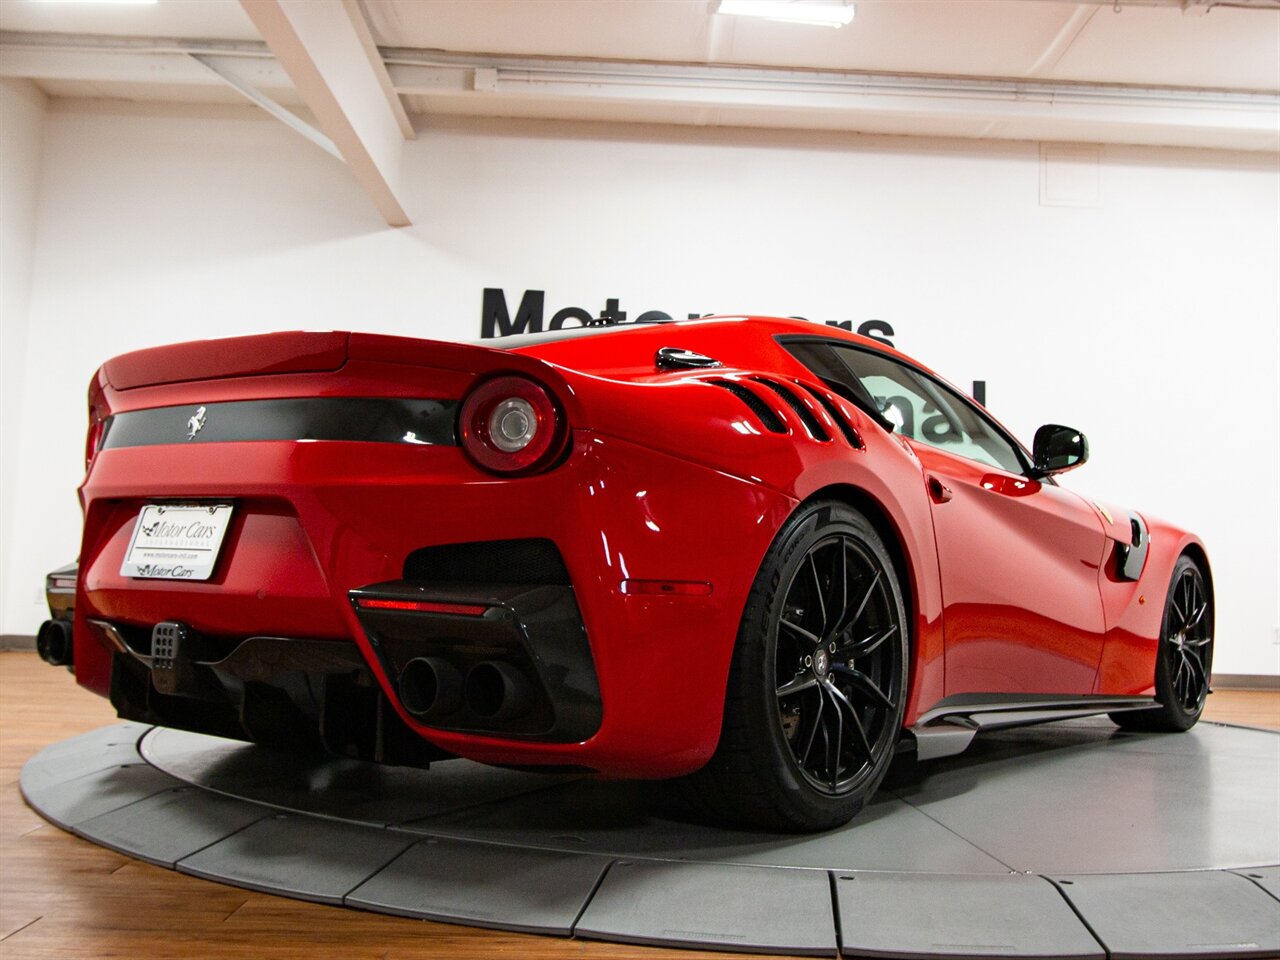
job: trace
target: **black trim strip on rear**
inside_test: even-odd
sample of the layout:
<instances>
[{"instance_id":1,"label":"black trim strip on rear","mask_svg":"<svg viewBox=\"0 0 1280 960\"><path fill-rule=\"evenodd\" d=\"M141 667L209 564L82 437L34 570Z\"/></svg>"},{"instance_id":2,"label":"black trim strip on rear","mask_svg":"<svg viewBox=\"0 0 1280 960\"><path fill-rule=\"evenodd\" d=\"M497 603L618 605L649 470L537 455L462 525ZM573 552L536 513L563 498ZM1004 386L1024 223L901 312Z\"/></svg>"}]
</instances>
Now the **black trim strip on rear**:
<instances>
[{"instance_id":1,"label":"black trim strip on rear","mask_svg":"<svg viewBox=\"0 0 1280 960\"><path fill-rule=\"evenodd\" d=\"M780 397L797 415L812 438L822 442L829 442L832 438L804 402L789 389L780 383L765 377L753 376L751 380L768 388Z\"/></svg>"},{"instance_id":2,"label":"black trim strip on rear","mask_svg":"<svg viewBox=\"0 0 1280 960\"><path fill-rule=\"evenodd\" d=\"M423 445L456 445L455 428L457 401L408 398L312 397L227 402L154 408L116 414L109 418L101 449L173 444L254 441L291 441L310 440L378 442Z\"/></svg>"},{"instance_id":3,"label":"black trim strip on rear","mask_svg":"<svg viewBox=\"0 0 1280 960\"><path fill-rule=\"evenodd\" d=\"M705 382L725 389L742 401L770 432L777 433L787 433L786 426L773 410L757 395L751 390L733 381L722 379L710 379Z\"/></svg>"},{"instance_id":4,"label":"black trim strip on rear","mask_svg":"<svg viewBox=\"0 0 1280 960\"><path fill-rule=\"evenodd\" d=\"M828 396L813 385L800 381L796 383L811 394L823 407L841 431L848 443L855 449L863 449L864 445L861 438L854 427L847 420Z\"/></svg>"}]
</instances>

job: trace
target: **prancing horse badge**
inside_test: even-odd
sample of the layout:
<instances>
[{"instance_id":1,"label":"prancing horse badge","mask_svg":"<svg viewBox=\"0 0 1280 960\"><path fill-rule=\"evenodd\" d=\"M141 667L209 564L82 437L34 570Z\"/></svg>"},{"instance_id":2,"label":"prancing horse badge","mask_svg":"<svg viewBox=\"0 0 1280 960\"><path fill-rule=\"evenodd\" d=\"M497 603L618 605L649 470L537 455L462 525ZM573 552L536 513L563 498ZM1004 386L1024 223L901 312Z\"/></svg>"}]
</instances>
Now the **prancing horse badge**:
<instances>
[{"instance_id":1,"label":"prancing horse badge","mask_svg":"<svg viewBox=\"0 0 1280 960\"><path fill-rule=\"evenodd\" d=\"M187 426L188 430L187 437L188 440L192 440L203 427L206 421L206 406L200 406L195 412L193 416L188 419Z\"/></svg>"}]
</instances>

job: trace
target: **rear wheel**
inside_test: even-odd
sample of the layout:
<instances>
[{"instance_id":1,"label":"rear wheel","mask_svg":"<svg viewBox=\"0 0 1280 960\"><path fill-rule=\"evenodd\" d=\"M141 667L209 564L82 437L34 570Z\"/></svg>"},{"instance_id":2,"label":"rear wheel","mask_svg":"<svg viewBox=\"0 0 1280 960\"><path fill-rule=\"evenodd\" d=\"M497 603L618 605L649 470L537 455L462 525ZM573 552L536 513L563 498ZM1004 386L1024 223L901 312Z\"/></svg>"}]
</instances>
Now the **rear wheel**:
<instances>
[{"instance_id":1,"label":"rear wheel","mask_svg":"<svg viewBox=\"0 0 1280 960\"><path fill-rule=\"evenodd\" d=\"M1212 591L1198 565L1191 558L1184 555L1177 561L1167 595L1157 656L1155 676L1155 693L1161 707L1156 709L1112 714L1111 719L1123 728L1133 730L1178 732L1187 730L1196 723L1202 712L1208 695L1212 661L1214 614Z\"/></svg>"},{"instance_id":2,"label":"rear wheel","mask_svg":"<svg viewBox=\"0 0 1280 960\"><path fill-rule=\"evenodd\" d=\"M709 813L719 820L745 826L804 831L834 827L852 819L878 787L891 762L904 715L907 680L907 623L902 594L891 558L876 531L863 515L841 502L818 502L802 508L786 525L764 559L747 604L732 660L721 739L712 761L685 781Z\"/></svg>"}]
</instances>

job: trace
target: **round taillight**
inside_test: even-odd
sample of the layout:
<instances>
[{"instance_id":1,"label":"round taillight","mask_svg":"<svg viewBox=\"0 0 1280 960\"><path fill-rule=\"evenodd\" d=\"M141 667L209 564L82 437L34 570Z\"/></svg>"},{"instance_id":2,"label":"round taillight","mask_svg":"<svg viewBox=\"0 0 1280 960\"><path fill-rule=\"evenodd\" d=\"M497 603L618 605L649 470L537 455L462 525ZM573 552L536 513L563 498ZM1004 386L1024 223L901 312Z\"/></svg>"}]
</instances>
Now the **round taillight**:
<instances>
[{"instance_id":1,"label":"round taillight","mask_svg":"<svg viewBox=\"0 0 1280 960\"><path fill-rule=\"evenodd\" d=\"M565 420L556 401L547 389L534 381L520 376L500 376L483 382L476 386L463 402L460 414L459 433L463 450L482 468L502 474L532 473L547 466L561 453L566 435Z\"/></svg>"}]
</instances>

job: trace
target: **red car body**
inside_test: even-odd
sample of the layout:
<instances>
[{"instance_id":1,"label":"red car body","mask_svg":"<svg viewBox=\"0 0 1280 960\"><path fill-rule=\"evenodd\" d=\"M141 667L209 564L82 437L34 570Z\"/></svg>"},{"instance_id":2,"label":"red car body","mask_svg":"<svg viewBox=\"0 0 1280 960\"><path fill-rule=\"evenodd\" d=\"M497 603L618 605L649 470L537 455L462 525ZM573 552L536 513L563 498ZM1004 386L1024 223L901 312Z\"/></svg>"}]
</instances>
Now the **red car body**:
<instances>
[{"instance_id":1,"label":"red car body","mask_svg":"<svg viewBox=\"0 0 1280 960\"><path fill-rule=\"evenodd\" d=\"M301 638L354 650L403 726L444 752L496 764L587 769L611 777L666 778L697 770L718 746L734 639L763 558L790 515L814 498L846 500L872 519L900 562L911 638L904 728L920 736L973 703L1098 698L1085 713L1107 710L1107 698L1151 698L1169 578L1184 553L1208 569L1201 542L1173 526L1085 499L1047 479L984 464L902 436L822 381L784 347L789 338L849 344L921 367L880 343L801 321L726 318L470 345L353 333L285 333L176 345L130 353L104 363L90 387L90 461L81 493L85 523L74 612L74 670L80 685L115 700L123 715L158 718L121 691L129 637L175 621L228 645L248 637ZM360 592L374 584L405 583L407 558L440 545L550 540L563 561L590 656L578 666L596 677L595 705L562 737L445 728L407 710ZM567 428L564 453L540 472L501 477L475 463L458 437L425 443L295 437L187 440L183 426L199 407L214 419L251 409L227 405L305 398L438 400L453 410L478 384L498 375L531 379L551 393ZM211 578L200 582L126 577L120 572L140 510L147 502L231 502L235 510ZM420 597L419 616L458 623L497 602L475 585ZM176 432L133 444L121 429L126 414L161 410ZM654 356L667 346L704 355L718 367L657 366ZM756 400L786 427L781 433L760 428ZM202 725L197 711L176 724L226 733L226 723ZM808 411L802 412L763 380L779 381Z\"/></svg>"}]
</instances>

